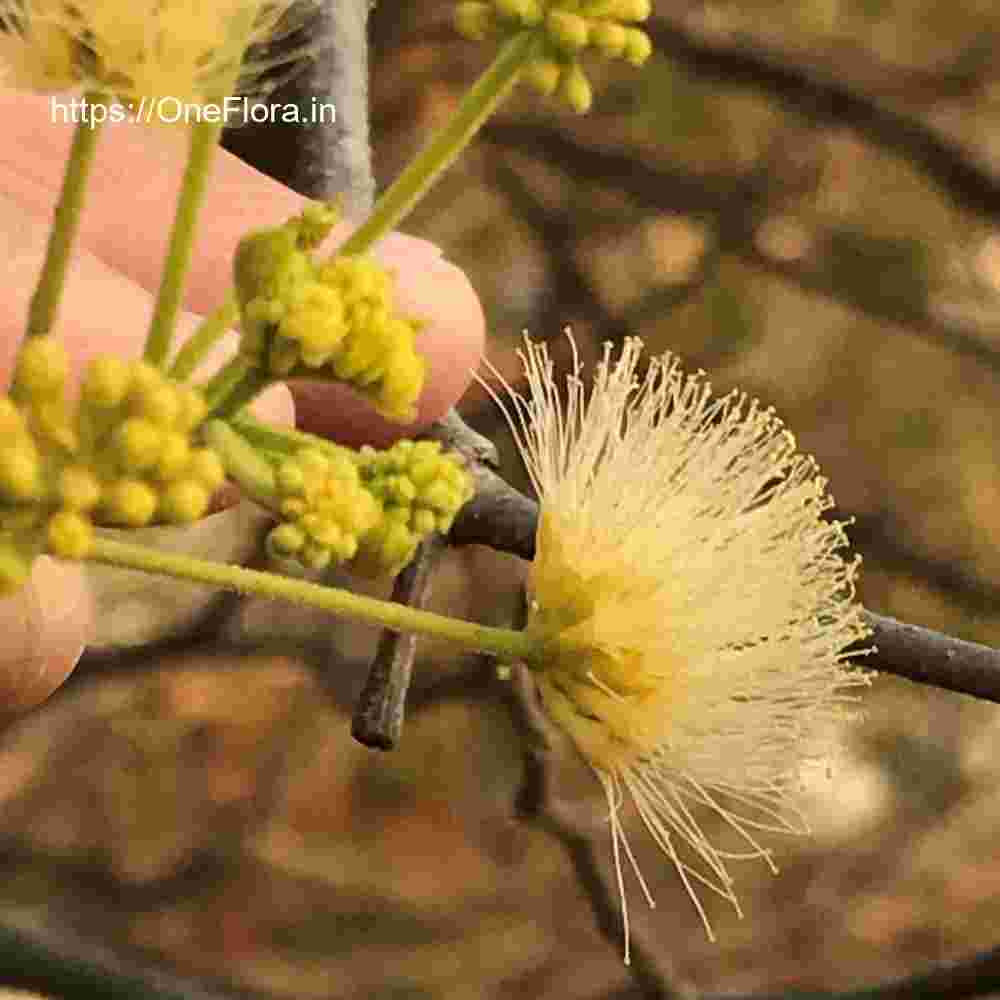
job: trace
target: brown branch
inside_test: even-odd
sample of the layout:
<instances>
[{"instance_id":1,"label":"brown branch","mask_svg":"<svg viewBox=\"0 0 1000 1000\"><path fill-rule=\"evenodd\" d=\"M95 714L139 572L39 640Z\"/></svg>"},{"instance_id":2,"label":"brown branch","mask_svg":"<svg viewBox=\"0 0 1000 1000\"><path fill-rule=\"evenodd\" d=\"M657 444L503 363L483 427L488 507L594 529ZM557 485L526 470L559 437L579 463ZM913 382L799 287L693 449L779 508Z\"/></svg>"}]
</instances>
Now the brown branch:
<instances>
[{"instance_id":1,"label":"brown branch","mask_svg":"<svg viewBox=\"0 0 1000 1000\"><path fill-rule=\"evenodd\" d=\"M405 702L410 683L418 640L415 634L385 629L382 634L365 683L357 701L352 722L352 735L359 742L373 749L392 750L399 745L405 711ZM414 558L397 576L391 600L415 608L422 608L430 596L432 573L444 544L439 536L432 535L421 543Z\"/></svg>"}]
</instances>

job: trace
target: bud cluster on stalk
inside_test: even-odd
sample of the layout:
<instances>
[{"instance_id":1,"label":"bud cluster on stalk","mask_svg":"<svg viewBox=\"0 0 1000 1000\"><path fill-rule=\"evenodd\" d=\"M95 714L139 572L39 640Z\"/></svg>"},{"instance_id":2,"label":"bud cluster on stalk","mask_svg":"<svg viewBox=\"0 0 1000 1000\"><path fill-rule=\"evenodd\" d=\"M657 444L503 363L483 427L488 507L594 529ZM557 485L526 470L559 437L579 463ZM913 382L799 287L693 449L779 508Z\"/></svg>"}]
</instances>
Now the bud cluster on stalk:
<instances>
[{"instance_id":1,"label":"bud cluster on stalk","mask_svg":"<svg viewBox=\"0 0 1000 1000\"><path fill-rule=\"evenodd\" d=\"M343 381L365 396L383 416L403 423L413 419L425 376L425 361L415 350L415 337L421 322L399 315L395 308L392 275L368 256L340 256L326 262L315 261L309 253L323 238L335 219L331 209L325 227L317 216L303 215L282 226L252 233L240 241L234 267L241 318L241 352L276 378L325 378Z\"/></svg>"},{"instance_id":2,"label":"bud cluster on stalk","mask_svg":"<svg viewBox=\"0 0 1000 1000\"><path fill-rule=\"evenodd\" d=\"M525 30L538 29L544 32L545 42L542 52L530 62L521 78L543 96L555 96L580 114L589 110L593 99L592 87L578 60L585 51L595 52L607 58L623 59L635 67L642 66L653 50L648 34L634 24L647 20L651 12L651 0L463 0L455 8L455 26L463 36L478 41L490 38L506 39Z\"/></svg>"},{"instance_id":3,"label":"bud cluster on stalk","mask_svg":"<svg viewBox=\"0 0 1000 1000\"><path fill-rule=\"evenodd\" d=\"M282 522L271 531L267 542L271 554L320 570L332 564L346 563L353 572L372 577L396 575L412 558L420 542L432 532L447 533L458 510L473 494L472 483L458 456L442 452L436 441L401 441L381 452L367 446L356 452L333 445L304 449L279 464L275 478Z\"/></svg>"},{"instance_id":4,"label":"bud cluster on stalk","mask_svg":"<svg viewBox=\"0 0 1000 1000\"><path fill-rule=\"evenodd\" d=\"M191 436L206 414L206 405L198 390L172 382L150 364L107 356L93 360L84 374L78 404L71 408L65 392L70 363L60 339L50 335L27 340L20 353L10 396L0 397L0 593L16 588L27 577L33 558L45 550L63 558L85 558L91 546L94 524L139 527L155 522L189 523L203 516L226 475L214 451L193 445Z\"/></svg>"}]
</instances>

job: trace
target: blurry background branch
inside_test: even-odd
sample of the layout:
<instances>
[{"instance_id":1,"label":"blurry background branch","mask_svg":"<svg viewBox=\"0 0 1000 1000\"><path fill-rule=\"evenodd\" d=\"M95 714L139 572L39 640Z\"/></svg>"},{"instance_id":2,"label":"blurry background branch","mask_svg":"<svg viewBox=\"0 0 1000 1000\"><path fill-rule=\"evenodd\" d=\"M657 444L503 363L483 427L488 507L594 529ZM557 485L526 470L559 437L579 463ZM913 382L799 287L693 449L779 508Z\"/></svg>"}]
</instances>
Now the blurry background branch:
<instances>
[{"instance_id":1,"label":"blurry background branch","mask_svg":"<svg viewBox=\"0 0 1000 1000\"><path fill-rule=\"evenodd\" d=\"M935 181L958 204L989 219L1000 219L1000 177L993 167L920 118L895 110L883 98L893 96L954 96L987 87L994 68L994 49L989 37L980 38L949 65L936 69L908 72L904 66L880 66L862 53L837 51L822 59L814 54L786 52L739 32L714 29L705 12L689 8L681 14L669 9L680 4L664 4L648 26L655 49L703 78L716 80L728 87L748 87L764 91L808 117L857 131L873 143L905 157Z\"/></svg>"},{"instance_id":2,"label":"blurry background branch","mask_svg":"<svg viewBox=\"0 0 1000 1000\"><path fill-rule=\"evenodd\" d=\"M955 316L931 302L919 258L907 257L907 245L846 229L817 230L812 234L808 251L793 259L774 252L760 236L770 208L769 199L783 192L781 185L772 189L770 176L756 171L741 174L695 173L667 163L653 164L635 159L634 155L588 141L566 128L543 123L493 121L484 130L484 138L499 147L558 167L580 182L589 182L625 193L646 210L681 214L705 222L711 229L719 250L737 255L753 267L806 291L845 305L868 316L972 358L994 372L1000 373L1000 350L990 342L1000 337L1000 322L988 326ZM570 217L536 212L526 218L545 242L565 258L566 234L580 235ZM607 336L620 335L624 323L605 314ZM570 301L593 304L593 297L580 279L575 279L583 294Z\"/></svg>"}]
</instances>

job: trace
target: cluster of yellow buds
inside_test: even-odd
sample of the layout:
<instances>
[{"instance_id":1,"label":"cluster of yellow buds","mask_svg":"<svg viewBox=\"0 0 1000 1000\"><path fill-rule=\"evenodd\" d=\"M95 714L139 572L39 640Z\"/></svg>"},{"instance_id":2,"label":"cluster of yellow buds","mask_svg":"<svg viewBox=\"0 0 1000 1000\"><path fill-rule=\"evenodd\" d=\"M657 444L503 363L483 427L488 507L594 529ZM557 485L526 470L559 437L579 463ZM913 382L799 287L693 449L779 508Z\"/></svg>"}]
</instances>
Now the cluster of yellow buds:
<instances>
[{"instance_id":1,"label":"cluster of yellow buds","mask_svg":"<svg viewBox=\"0 0 1000 1000\"><path fill-rule=\"evenodd\" d=\"M282 522L269 533L268 546L272 555L296 561L312 569L323 569L332 564L347 563L354 572L373 577L396 574L411 560L419 543L433 531L447 533L458 510L473 494L472 483L458 456L442 453L438 441L400 441L385 452L366 447L357 452L331 445L305 449L279 464L275 478Z\"/></svg>"},{"instance_id":2,"label":"cluster of yellow buds","mask_svg":"<svg viewBox=\"0 0 1000 1000\"><path fill-rule=\"evenodd\" d=\"M589 80L579 64L579 56L588 49L608 58L622 58L634 66L641 66L651 54L652 46L648 35L634 24L647 20L651 12L651 0L470 0L457 4L454 23L462 35L473 40L483 40L490 37L506 38L525 30L538 28L545 32L544 50L524 70L523 79L544 96L557 96L580 114L591 107L593 93Z\"/></svg>"},{"instance_id":3,"label":"cluster of yellow buds","mask_svg":"<svg viewBox=\"0 0 1000 1000\"><path fill-rule=\"evenodd\" d=\"M331 445L325 449L308 448L281 462L276 471L275 481L280 499L279 513L283 519L269 534L267 544L272 555L297 561L311 569L322 570L332 563L341 563L352 559L358 551L359 539L375 525L383 513L373 495L362 486L356 455L347 449Z\"/></svg>"},{"instance_id":4,"label":"cluster of yellow buds","mask_svg":"<svg viewBox=\"0 0 1000 1000\"><path fill-rule=\"evenodd\" d=\"M411 560L419 543L432 532L447 534L458 511L475 494L472 481L459 456L442 452L440 442L402 440L383 452L364 446L360 453L362 482L382 503L383 519L364 537L352 567L358 573L371 576L396 573Z\"/></svg>"},{"instance_id":5,"label":"cluster of yellow buds","mask_svg":"<svg viewBox=\"0 0 1000 1000\"><path fill-rule=\"evenodd\" d=\"M394 309L392 276L371 257L336 257L325 263L315 262L309 253L326 235L319 217L303 215L282 226L253 233L242 240L236 254L234 273L241 314L241 352L277 378L331 378L346 382L369 399L380 414L403 423L413 419L425 376L425 363L414 347L419 321L399 316Z\"/></svg>"},{"instance_id":6,"label":"cluster of yellow buds","mask_svg":"<svg viewBox=\"0 0 1000 1000\"><path fill-rule=\"evenodd\" d=\"M12 589L25 580L34 556L45 550L64 558L84 558L91 545L94 523L138 527L154 522L189 523L203 516L225 477L221 462L212 450L191 446L192 433L207 413L204 400L196 390L174 383L149 364L104 356L92 362L85 373L78 406L71 410L66 397L68 358L60 339L50 335L27 340L21 351L10 397L0 397L0 575L0 592Z\"/></svg>"}]
</instances>

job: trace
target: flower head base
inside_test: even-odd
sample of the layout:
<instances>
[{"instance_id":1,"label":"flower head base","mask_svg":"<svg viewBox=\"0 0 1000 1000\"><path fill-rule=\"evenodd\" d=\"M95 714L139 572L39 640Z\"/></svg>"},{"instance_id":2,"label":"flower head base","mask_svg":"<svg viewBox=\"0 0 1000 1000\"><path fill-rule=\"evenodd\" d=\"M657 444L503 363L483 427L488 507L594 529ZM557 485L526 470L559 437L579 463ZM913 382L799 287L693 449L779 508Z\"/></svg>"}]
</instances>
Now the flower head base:
<instances>
[{"instance_id":1,"label":"flower head base","mask_svg":"<svg viewBox=\"0 0 1000 1000\"><path fill-rule=\"evenodd\" d=\"M590 109L593 98L590 82L579 64L579 56L589 49L607 58L621 58L635 66L641 66L652 52L649 36L634 24L646 20L652 11L649 0L480 0L458 3L455 12L455 26L463 36L477 41L492 37L507 38L527 29L537 29L544 34L543 52L528 65L524 80L543 96L556 96L580 114Z\"/></svg>"},{"instance_id":2,"label":"flower head base","mask_svg":"<svg viewBox=\"0 0 1000 1000\"><path fill-rule=\"evenodd\" d=\"M11 396L0 399L0 593L18 587L26 577L33 558L45 550L63 558L85 558L92 542L94 524L140 527L154 521L186 524L203 516L215 491L222 485L224 475L220 461L211 450L192 446L192 434L205 415L206 406L198 391L172 383L152 366L111 357L96 358L85 374L78 407L71 409L65 395L68 359L61 343L54 335L28 339L21 349Z\"/></svg>"},{"instance_id":3,"label":"flower head base","mask_svg":"<svg viewBox=\"0 0 1000 1000\"><path fill-rule=\"evenodd\" d=\"M413 420L427 367L414 345L421 322L398 315L394 305L392 276L368 257L335 257L327 263L316 263L307 252L321 240L317 225L300 216L283 226L250 234L241 241L233 267L241 312L241 352L269 370L277 378L325 378L345 381L366 397L382 415L402 423Z\"/></svg>"},{"instance_id":4,"label":"flower head base","mask_svg":"<svg viewBox=\"0 0 1000 1000\"><path fill-rule=\"evenodd\" d=\"M840 557L846 542L843 525L822 518L831 502L813 461L797 452L794 439L771 412L735 393L718 399L701 375L685 376L671 357L653 359L640 374L641 343L630 339L614 362L607 347L588 400L577 368L568 380L566 402L561 401L545 347L529 344L525 355L530 397L514 397L514 414L506 412L541 503L536 556L530 573L531 613L528 626L546 652L532 664L547 713L565 730L599 778L608 798L616 868L624 907L622 847L645 890L627 842L618 807L627 791L650 835L674 864L711 937L698 889L707 887L739 908L727 862L756 856L774 868L761 834L806 830L793 801L801 764L824 756L832 722L845 715L849 687L867 683L864 675L847 670L845 650L868 633L852 591L857 565ZM721 842L713 842L699 824L713 815L726 829Z\"/></svg>"},{"instance_id":5,"label":"flower head base","mask_svg":"<svg viewBox=\"0 0 1000 1000\"><path fill-rule=\"evenodd\" d=\"M272 36L291 4L286 0L167 0L128 2L121 0L92 0L80 5L59 0L0 0L0 77L13 86L47 93L83 87L112 95L128 105L165 98L187 105L221 101L237 89L252 89L255 67L242 65L247 47Z\"/></svg>"}]
</instances>

